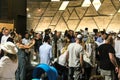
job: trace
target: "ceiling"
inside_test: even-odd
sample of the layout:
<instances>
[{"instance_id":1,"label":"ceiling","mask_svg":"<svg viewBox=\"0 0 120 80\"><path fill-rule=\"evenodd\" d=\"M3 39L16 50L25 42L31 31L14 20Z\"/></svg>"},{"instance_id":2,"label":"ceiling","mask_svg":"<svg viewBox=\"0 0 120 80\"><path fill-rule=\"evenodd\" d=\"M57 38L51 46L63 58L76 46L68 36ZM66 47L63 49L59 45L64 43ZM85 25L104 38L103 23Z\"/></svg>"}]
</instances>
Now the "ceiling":
<instances>
[{"instance_id":1,"label":"ceiling","mask_svg":"<svg viewBox=\"0 0 120 80\"><path fill-rule=\"evenodd\" d=\"M28 29L34 28L33 29L36 31L42 31L47 28L51 28L52 30L56 30L63 31L67 29L71 29L75 31L80 30L78 29L83 29L87 26L88 27L90 27L90 31L91 31L95 28L100 29L98 30L105 29L114 29L116 31L120 29L119 24L120 26L120 21L119 23L120 17L120 13L118 12L120 8L120 1L118 0L99 0L101 1L101 5L98 11L96 11L94 6L92 4L88 7L84 7L80 6L82 5L84 0L64 0L52 2L49 0L28 0L27 3L27 14L28 18L27 19L27 23ZM63 1L70 1L66 9L61 11L59 8L61 5ZM94 1L92 0L91 0L91 2ZM117 27L114 27L115 26Z\"/></svg>"}]
</instances>

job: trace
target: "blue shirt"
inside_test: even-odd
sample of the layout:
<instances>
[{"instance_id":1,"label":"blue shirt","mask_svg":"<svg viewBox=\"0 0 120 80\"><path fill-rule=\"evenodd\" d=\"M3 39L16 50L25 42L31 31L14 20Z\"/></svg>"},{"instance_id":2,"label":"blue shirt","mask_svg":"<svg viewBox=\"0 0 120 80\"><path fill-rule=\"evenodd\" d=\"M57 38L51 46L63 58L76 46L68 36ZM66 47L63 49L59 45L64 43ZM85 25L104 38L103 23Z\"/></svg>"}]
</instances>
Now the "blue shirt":
<instances>
[{"instance_id":1,"label":"blue shirt","mask_svg":"<svg viewBox=\"0 0 120 80\"><path fill-rule=\"evenodd\" d=\"M102 37L98 37L96 41L100 43L104 42L103 41Z\"/></svg>"},{"instance_id":2,"label":"blue shirt","mask_svg":"<svg viewBox=\"0 0 120 80\"><path fill-rule=\"evenodd\" d=\"M40 46L39 49L40 62L41 63L48 64L49 66L50 60L52 57L52 46L47 43L42 43L44 44Z\"/></svg>"}]
</instances>

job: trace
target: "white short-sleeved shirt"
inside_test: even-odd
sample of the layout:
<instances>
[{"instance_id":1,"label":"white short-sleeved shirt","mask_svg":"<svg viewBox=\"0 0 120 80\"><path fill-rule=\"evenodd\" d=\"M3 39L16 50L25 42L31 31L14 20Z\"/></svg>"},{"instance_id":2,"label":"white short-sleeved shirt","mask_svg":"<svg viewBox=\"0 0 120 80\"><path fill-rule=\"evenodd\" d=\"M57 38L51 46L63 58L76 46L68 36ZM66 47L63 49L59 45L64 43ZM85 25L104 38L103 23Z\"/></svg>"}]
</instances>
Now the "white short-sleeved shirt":
<instances>
[{"instance_id":1,"label":"white short-sleeved shirt","mask_svg":"<svg viewBox=\"0 0 120 80\"><path fill-rule=\"evenodd\" d=\"M23 37L22 42L24 45L29 45L30 41L29 39L24 38Z\"/></svg>"},{"instance_id":2,"label":"white short-sleeved shirt","mask_svg":"<svg viewBox=\"0 0 120 80\"><path fill-rule=\"evenodd\" d=\"M69 60L69 67L80 67L80 54L83 54L83 48L80 44L76 43L72 43L68 46Z\"/></svg>"}]
</instances>

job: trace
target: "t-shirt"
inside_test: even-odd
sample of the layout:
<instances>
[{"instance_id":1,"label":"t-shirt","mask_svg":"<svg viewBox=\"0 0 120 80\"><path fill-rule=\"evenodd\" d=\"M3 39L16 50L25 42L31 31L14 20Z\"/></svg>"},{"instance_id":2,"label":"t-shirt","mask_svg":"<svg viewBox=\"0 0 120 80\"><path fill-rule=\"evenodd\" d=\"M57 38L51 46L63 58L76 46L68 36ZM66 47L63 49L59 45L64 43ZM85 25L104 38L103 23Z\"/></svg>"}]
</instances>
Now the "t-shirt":
<instances>
[{"instance_id":1,"label":"t-shirt","mask_svg":"<svg viewBox=\"0 0 120 80\"><path fill-rule=\"evenodd\" d=\"M111 46L113 45L107 44L103 44L99 46L98 49L100 60L100 68L104 70L113 70L114 68L114 66L110 60L109 55L110 53L115 54L115 51L113 47Z\"/></svg>"},{"instance_id":2,"label":"t-shirt","mask_svg":"<svg viewBox=\"0 0 120 80\"><path fill-rule=\"evenodd\" d=\"M69 58L69 67L80 67L80 54L83 54L83 49L81 45L76 43L72 43L68 46Z\"/></svg>"}]
</instances>

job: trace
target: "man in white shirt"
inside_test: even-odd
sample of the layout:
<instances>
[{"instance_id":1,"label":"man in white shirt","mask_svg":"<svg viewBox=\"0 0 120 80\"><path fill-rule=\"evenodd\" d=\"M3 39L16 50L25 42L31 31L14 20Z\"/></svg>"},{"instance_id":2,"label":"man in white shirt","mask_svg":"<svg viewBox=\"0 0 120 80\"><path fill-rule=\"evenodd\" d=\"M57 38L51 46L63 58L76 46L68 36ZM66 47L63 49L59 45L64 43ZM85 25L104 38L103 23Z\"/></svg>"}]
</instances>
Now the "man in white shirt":
<instances>
[{"instance_id":1,"label":"man in white shirt","mask_svg":"<svg viewBox=\"0 0 120 80\"><path fill-rule=\"evenodd\" d=\"M1 39L1 44L6 43L8 38L10 37L9 30L7 28L4 32L4 33Z\"/></svg>"},{"instance_id":2,"label":"man in white shirt","mask_svg":"<svg viewBox=\"0 0 120 80\"><path fill-rule=\"evenodd\" d=\"M22 43L25 45L29 45L30 43L29 35L30 34L26 33L24 38L22 39Z\"/></svg>"},{"instance_id":3,"label":"man in white shirt","mask_svg":"<svg viewBox=\"0 0 120 80\"><path fill-rule=\"evenodd\" d=\"M78 34L80 35L77 35L76 42L69 44L68 48L67 52L68 50L67 54L67 58L69 63L68 65L69 67L69 71L68 80L80 80L81 69L83 72L83 48L81 44L80 44L82 41L82 35Z\"/></svg>"},{"instance_id":4,"label":"man in white shirt","mask_svg":"<svg viewBox=\"0 0 120 80\"><path fill-rule=\"evenodd\" d=\"M45 36L44 41L44 42L39 48L39 53L40 59L40 63L48 64L49 66L50 62L51 58L52 60L52 47L49 43L50 41L50 37L49 36Z\"/></svg>"}]
</instances>

